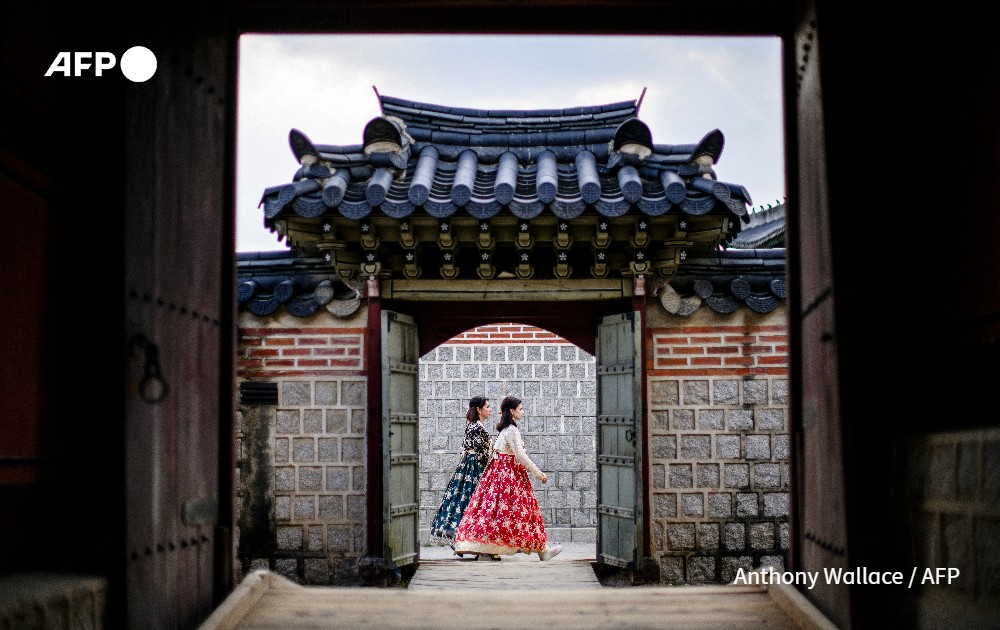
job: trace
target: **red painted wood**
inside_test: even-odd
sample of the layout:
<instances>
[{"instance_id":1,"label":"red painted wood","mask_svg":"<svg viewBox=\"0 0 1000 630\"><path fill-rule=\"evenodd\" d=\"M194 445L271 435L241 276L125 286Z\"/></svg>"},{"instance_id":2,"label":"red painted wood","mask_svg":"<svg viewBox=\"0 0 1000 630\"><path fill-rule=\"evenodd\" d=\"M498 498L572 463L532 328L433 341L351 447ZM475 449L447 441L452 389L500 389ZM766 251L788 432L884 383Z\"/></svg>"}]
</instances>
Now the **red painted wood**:
<instances>
[{"instance_id":1,"label":"red painted wood","mask_svg":"<svg viewBox=\"0 0 1000 630\"><path fill-rule=\"evenodd\" d=\"M366 478L367 510L367 551L369 557L382 559L384 546L383 519L383 498L384 487L382 455L382 355L381 332L382 307L378 281L370 278L367 285L367 322L366 337L367 359L367 393L368 419L366 431Z\"/></svg>"},{"instance_id":2,"label":"red painted wood","mask_svg":"<svg viewBox=\"0 0 1000 630\"><path fill-rule=\"evenodd\" d=\"M397 302L390 304L387 299L386 308L414 315L420 332L420 351L421 357L432 349L458 335L478 326L511 322L535 326L556 334L592 355L595 351L595 332L593 323L598 317L622 312L631 308L629 300L536 302L516 302L507 300L481 303L459 302Z\"/></svg>"}]
</instances>

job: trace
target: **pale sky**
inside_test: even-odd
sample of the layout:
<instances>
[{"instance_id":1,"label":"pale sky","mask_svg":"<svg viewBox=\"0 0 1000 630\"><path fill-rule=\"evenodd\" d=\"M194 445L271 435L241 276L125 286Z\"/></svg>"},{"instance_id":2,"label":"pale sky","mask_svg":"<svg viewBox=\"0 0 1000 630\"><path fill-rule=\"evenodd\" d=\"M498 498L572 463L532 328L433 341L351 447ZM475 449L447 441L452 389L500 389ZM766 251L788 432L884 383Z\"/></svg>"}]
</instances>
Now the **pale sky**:
<instances>
[{"instance_id":1,"label":"pale sky","mask_svg":"<svg viewBox=\"0 0 1000 630\"><path fill-rule=\"evenodd\" d=\"M695 144L710 130L719 128L726 138L722 156L714 168L719 180L747 187L756 209L785 200L781 63L781 41L776 37L385 35L247 35L240 37L239 58L237 165L237 252L270 251L288 249L263 224L263 209L256 207L265 188L290 182L299 166L287 143L290 129L298 128L316 144L359 145L365 123L381 114L372 85L383 95L447 106L489 109L531 109L588 106L637 99L646 87L639 114L657 144Z\"/></svg>"}]
</instances>

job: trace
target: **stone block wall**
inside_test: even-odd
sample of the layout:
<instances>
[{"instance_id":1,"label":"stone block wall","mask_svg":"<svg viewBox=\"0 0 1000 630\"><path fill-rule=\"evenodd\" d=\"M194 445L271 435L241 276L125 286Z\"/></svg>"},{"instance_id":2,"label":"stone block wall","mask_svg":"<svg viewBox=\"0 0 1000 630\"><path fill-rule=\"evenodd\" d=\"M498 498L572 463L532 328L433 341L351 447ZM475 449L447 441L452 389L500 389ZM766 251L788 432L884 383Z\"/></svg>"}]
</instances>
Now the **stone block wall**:
<instances>
[{"instance_id":1,"label":"stone block wall","mask_svg":"<svg viewBox=\"0 0 1000 630\"><path fill-rule=\"evenodd\" d=\"M493 402L494 414L485 425L493 436L503 397L510 394L522 399L525 411L522 433L529 456L550 478L546 485L533 480L550 541L596 542L596 368L593 356L548 331L529 326L505 323L471 329L424 355L420 362L420 541L425 544L429 539L429 528L448 481L459 460L466 422L465 417L470 397L483 394Z\"/></svg>"},{"instance_id":2,"label":"stone block wall","mask_svg":"<svg viewBox=\"0 0 1000 630\"><path fill-rule=\"evenodd\" d=\"M682 318L668 316L651 308L646 339L649 423L651 538L653 553L660 563L661 582L682 583L731 582L739 566L748 569L766 564L784 568L789 544L788 522L790 489L789 471L787 329L782 308L766 316L740 311L725 317L711 313Z\"/></svg>"},{"instance_id":3,"label":"stone block wall","mask_svg":"<svg viewBox=\"0 0 1000 630\"><path fill-rule=\"evenodd\" d=\"M256 569L269 569L304 584L348 584L356 581L358 561L366 552L366 465L367 382L365 368L364 310L346 322L322 311L309 318L293 318L287 314L263 318L241 313L237 384L247 380L277 383L277 403L263 406L240 403L237 421L238 441L236 516L238 525L236 535L237 556L243 576Z\"/></svg>"},{"instance_id":4,"label":"stone block wall","mask_svg":"<svg viewBox=\"0 0 1000 630\"><path fill-rule=\"evenodd\" d=\"M941 433L905 438L899 444L898 461L903 462L907 519L915 528L912 564L918 571L914 588L920 602L920 609L929 627L962 617L971 608L993 612L989 624L995 623L1000 607L1000 464L1000 429L981 429ZM949 584L922 583L926 568L955 568L960 572Z\"/></svg>"}]
</instances>

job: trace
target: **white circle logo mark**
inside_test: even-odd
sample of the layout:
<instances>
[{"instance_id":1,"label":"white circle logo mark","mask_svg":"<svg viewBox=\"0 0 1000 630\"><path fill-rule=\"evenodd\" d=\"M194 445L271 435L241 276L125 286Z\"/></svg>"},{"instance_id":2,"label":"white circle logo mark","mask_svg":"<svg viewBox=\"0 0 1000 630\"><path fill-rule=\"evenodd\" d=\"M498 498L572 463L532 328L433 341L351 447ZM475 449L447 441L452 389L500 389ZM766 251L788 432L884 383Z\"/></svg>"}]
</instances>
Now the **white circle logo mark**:
<instances>
[{"instance_id":1,"label":"white circle logo mark","mask_svg":"<svg viewBox=\"0 0 1000 630\"><path fill-rule=\"evenodd\" d=\"M125 51L121 58L120 67L122 72L126 78L133 82L141 83L146 81L152 77L157 68L157 59L152 51L142 46L135 46Z\"/></svg>"}]
</instances>

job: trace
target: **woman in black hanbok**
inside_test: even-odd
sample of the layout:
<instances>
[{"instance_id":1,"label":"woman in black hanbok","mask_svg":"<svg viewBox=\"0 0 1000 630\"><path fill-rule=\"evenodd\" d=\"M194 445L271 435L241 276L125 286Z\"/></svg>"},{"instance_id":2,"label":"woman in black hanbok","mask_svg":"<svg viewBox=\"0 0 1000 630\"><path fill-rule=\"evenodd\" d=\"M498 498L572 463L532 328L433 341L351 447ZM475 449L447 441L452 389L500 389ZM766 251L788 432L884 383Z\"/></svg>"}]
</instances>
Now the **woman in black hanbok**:
<instances>
[{"instance_id":1,"label":"woman in black hanbok","mask_svg":"<svg viewBox=\"0 0 1000 630\"><path fill-rule=\"evenodd\" d=\"M476 396L469 401L463 448L458 465L451 477L444 492L440 506L432 522L430 531L432 541L453 543L455 532L470 499L490 459L492 451L492 438L482 422L490 417L492 410L488 398Z\"/></svg>"}]
</instances>

